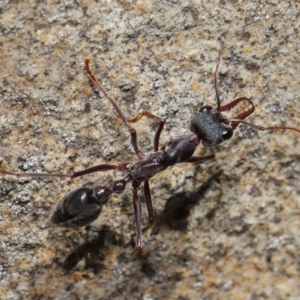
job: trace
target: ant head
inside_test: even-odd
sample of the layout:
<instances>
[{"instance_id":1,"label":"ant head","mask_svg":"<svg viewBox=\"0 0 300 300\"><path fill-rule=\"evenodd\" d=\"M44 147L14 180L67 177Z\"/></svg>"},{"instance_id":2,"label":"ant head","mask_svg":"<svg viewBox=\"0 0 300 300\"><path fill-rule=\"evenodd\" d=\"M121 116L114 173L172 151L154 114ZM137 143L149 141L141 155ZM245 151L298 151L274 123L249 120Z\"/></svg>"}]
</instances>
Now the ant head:
<instances>
[{"instance_id":1,"label":"ant head","mask_svg":"<svg viewBox=\"0 0 300 300\"><path fill-rule=\"evenodd\" d=\"M233 135L233 131L232 127L226 124L226 118L222 116L222 115L219 111L215 109L210 106L203 106L198 114L195 115L191 121L190 126L190 130L193 132L201 139L204 146L214 146L221 143L226 140L230 139Z\"/></svg>"}]
</instances>

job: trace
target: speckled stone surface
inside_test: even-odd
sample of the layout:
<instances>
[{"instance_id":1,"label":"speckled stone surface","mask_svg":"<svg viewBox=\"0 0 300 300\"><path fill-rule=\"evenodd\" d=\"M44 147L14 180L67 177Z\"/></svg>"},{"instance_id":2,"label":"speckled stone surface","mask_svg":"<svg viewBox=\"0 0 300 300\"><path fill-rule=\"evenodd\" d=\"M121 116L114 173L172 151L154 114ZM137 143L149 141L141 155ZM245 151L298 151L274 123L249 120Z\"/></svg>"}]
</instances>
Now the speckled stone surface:
<instances>
[{"instance_id":1,"label":"speckled stone surface","mask_svg":"<svg viewBox=\"0 0 300 300\"><path fill-rule=\"evenodd\" d=\"M256 112L246 120L261 125L288 125L300 128L299 3L271 0L266 3L249 1L66 1L0 1L0 167L16 171L68 172L105 162L135 161L128 133L106 99L99 97L83 70L84 58L90 57L92 69L129 118L146 109L168 120L160 142L167 142L171 137L187 133L192 116L205 104L216 105L213 84L213 74L219 49L223 50L220 72L220 92L223 105L240 96L250 97L256 106ZM150 181L157 223L143 236L144 250L137 256L129 240L135 226L129 185L124 194L115 197L105 206L99 219L89 227L78 230L64 229L51 225L48 219L55 204L69 191L77 187L108 183L125 175L119 172L98 173L73 180L16 178L0 175L0 299L234 299L300 299L300 134L293 132L257 132L252 128L240 126L232 139L214 149L217 160L199 165L181 164L159 174ZM141 147L148 152L152 151L152 139L156 128L154 122L142 119L136 126ZM209 154L212 150L200 146L197 155ZM148 223L144 208L144 224Z\"/></svg>"}]
</instances>

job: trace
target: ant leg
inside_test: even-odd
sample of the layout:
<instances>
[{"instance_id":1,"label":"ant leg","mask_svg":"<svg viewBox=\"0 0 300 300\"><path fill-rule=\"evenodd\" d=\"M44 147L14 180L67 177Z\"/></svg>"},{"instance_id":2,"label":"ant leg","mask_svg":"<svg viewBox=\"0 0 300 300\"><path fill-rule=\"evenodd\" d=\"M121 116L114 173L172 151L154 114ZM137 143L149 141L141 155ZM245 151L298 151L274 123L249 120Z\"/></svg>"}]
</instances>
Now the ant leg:
<instances>
[{"instance_id":1,"label":"ant leg","mask_svg":"<svg viewBox=\"0 0 300 300\"><path fill-rule=\"evenodd\" d=\"M135 117L131 119L129 119L126 121L134 123L140 120L143 116L147 116L149 118L153 119L158 122L159 122L159 126L155 134L154 141L154 149L155 153L157 150L158 152L160 135L163 129L166 120L162 118L155 115L148 111L144 111L140 113Z\"/></svg>"},{"instance_id":2,"label":"ant leg","mask_svg":"<svg viewBox=\"0 0 300 300\"><path fill-rule=\"evenodd\" d=\"M89 168L74 172L71 173L72 175L71 179L74 178L88 174L96 172L113 170L124 171L129 171L131 164L132 163L122 163L118 165L102 164L100 164Z\"/></svg>"},{"instance_id":3,"label":"ant leg","mask_svg":"<svg viewBox=\"0 0 300 300\"><path fill-rule=\"evenodd\" d=\"M141 218L142 212L140 199L138 198L137 187L133 187L133 198L132 198L135 216L136 228L136 241L135 246L136 250L140 250L142 249L141 234L142 236L141 222Z\"/></svg>"},{"instance_id":4,"label":"ant leg","mask_svg":"<svg viewBox=\"0 0 300 300\"><path fill-rule=\"evenodd\" d=\"M142 233L146 232L154 223L154 215L151 197L150 189L148 180L147 179L144 183L144 192L147 209L148 212L149 224L143 228L141 226L141 215L142 215L140 199L138 197L137 192L137 188L133 188L133 203L135 215L136 225L136 233L131 235L132 243L133 241L134 236L136 236L135 248L140 251L142 247L141 238Z\"/></svg>"},{"instance_id":5,"label":"ant leg","mask_svg":"<svg viewBox=\"0 0 300 300\"><path fill-rule=\"evenodd\" d=\"M185 161L184 162L184 163L188 162L189 163L199 163L214 159L215 159L215 154L210 154L212 155L202 156L193 156L187 160Z\"/></svg>"},{"instance_id":6,"label":"ant leg","mask_svg":"<svg viewBox=\"0 0 300 300\"><path fill-rule=\"evenodd\" d=\"M148 213L149 223L146 227L145 226L142 230L143 233L147 231L154 223L154 213L152 203L151 194L149 185L149 181L147 179L144 183L144 192L147 209Z\"/></svg>"},{"instance_id":7,"label":"ant leg","mask_svg":"<svg viewBox=\"0 0 300 300\"><path fill-rule=\"evenodd\" d=\"M129 163L124 163L117 165L105 164L101 164L85 169L76 172L64 173L31 173L17 172L7 171L3 169L0 169L0 173L8 175L10 175L18 177L52 177L67 178L71 179L88 174L96 172L103 172L111 170L128 171L131 164Z\"/></svg>"},{"instance_id":8,"label":"ant leg","mask_svg":"<svg viewBox=\"0 0 300 300\"><path fill-rule=\"evenodd\" d=\"M128 122L124 114L114 99L111 97L109 95L105 90L104 88L95 77L93 73L91 71L89 67L89 59L85 59L85 69L89 77L92 82L104 95L110 102L113 106L117 112L117 113L122 120L125 125L128 129L130 133L131 137L131 143L139 160L143 158L144 154L139 148L137 144L137 135L136 131Z\"/></svg>"}]
</instances>

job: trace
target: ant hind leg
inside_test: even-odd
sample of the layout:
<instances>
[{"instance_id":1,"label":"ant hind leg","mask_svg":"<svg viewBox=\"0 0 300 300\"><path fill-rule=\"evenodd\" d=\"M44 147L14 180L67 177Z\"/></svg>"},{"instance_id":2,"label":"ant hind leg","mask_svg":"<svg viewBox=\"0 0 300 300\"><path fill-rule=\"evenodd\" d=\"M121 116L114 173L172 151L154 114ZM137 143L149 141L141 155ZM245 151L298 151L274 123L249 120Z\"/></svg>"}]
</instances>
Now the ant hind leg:
<instances>
[{"instance_id":1,"label":"ant hind leg","mask_svg":"<svg viewBox=\"0 0 300 300\"><path fill-rule=\"evenodd\" d=\"M130 163L122 163L118 165L106 164L100 164L89 168L74 172L66 173L37 173L15 172L9 171L2 169L0 169L0 173L2 174L9 175L17 177L36 177L34 178L43 177L50 177L67 178L71 179L85 175L97 172L103 172L113 170L125 171L129 171L129 167Z\"/></svg>"}]
</instances>

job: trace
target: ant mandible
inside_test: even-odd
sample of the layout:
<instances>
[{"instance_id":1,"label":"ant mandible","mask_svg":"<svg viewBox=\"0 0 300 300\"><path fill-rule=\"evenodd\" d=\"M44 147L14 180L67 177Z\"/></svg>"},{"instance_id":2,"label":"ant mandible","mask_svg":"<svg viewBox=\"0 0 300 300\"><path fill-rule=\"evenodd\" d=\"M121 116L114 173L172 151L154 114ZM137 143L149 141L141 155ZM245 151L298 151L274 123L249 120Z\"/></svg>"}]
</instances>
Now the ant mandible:
<instances>
[{"instance_id":1,"label":"ant mandible","mask_svg":"<svg viewBox=\"0 0 300 300\"><path fill-rule=\"evenodd\" d=\"M68 173L19 173L0 169L0 173L20 177L55 177L72 179L77 177L96 172L102 172L112 170L117 170L127 172L127 176L108 185L98 185L93 188L81 187L70 192L59 201L52 214L51 221L59 226L66 227L80 227L90 224L98 218L102 210L102 206L106 204L112 195L123 193L127 184L132 182L132 200L134 211L136 227L136 239L135 246L138 251L142 248L142 233L154 223L154 215L149 184L149 180L158 173L176 164L185 162L190 163L199 163L216 158L214 154L203 156L192 156L200 142L206 147L215 146L231 138L235 129L241 123L261 131L270 130L293 130L300 133L300 129L283 126L276 126L266 127L255 125L243 120L254 112L255 107L251 100L245 97L239 98L221 107L218 86L218 73L221 57L220 51L214 75L214 85L217 102L217 109L206 105L201 107L199 111L192 119L190 123L190 129L191 133L174 138L159 147L159 139L165 123L165 119L159 117L148 111L144 111L132 119L127 119L122 111L113 98L111 98L89 68L89 59L85 59L85 69L91 81L104 95L108 99L127 128L131 137L131 142L138 160L132 163L128 162L117 164L100 164L80 171ZM130 124L138 121L144 116L157 121L159 125L154 137L154 152L146 154L138 147L136 130ZM138 189L143 182L144 186L144 193L148 216L149 225L143 228L141 219L142 213L141 204L138 194ZM242 102L247 102L251 108L242 112L233 119L228 119L220 113L230 110Z\"/></svg>"}]
</instances>

